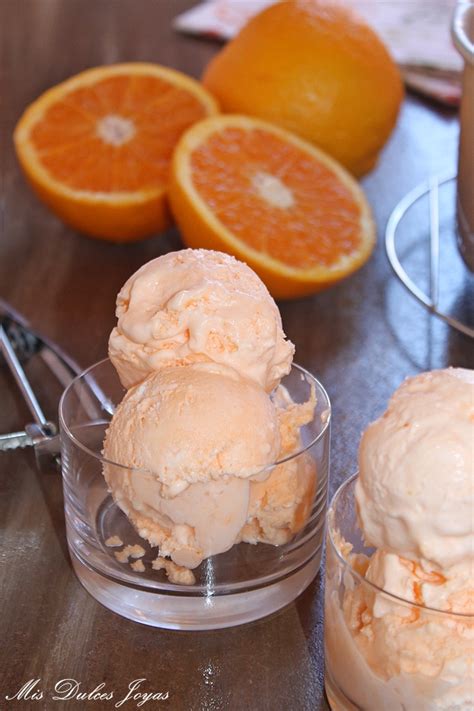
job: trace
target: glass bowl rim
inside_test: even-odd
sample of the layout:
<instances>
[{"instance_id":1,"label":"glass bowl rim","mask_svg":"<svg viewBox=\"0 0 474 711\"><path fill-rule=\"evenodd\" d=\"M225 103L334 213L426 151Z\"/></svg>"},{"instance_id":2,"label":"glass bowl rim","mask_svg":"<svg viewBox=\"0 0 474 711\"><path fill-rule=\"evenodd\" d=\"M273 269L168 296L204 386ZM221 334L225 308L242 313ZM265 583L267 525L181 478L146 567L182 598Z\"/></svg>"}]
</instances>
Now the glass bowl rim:
<instances>
[{"instance_id":1,"label":"glass bowl rim","mask_svg":"<svg viewBox=\"0 0 474 711\"><path fill-rule=\"evenodd\" d=\"M331 520L331 515L334 516L335 508L337 501L345 489L346 489L359 477L359 472L357 471L342 483L335 492L329 504L326 515L327 525L327 538L336 557L344 569L348 571L361 584L366 586L373 591L377 593L381 593L392 601L413 607L450 618L458 618L466 620L474 620L474 614L449 611L427 606L404 598L396 595L378 586L374 583L368 580L355 570L339 551L335 541L333 533L335 529L334 523Z\"/></svg>"},{"instance_id":2,"label":"glass bowl rim","mask_svg":"<svg viewBox=\"0 0 474 711\"><path fill-rule=\"evenodd\" d=\"M110 358L107 357L94 363L76 376L67 386L64 390L61 396L58 409L59 413L60 434L64 432L73 444L90 456L104 464L106 464L133 472L153 474L153 472L143 468L132 467L115 462L100 455L90 449L75 436L65 421L63 413L65 401L68 395L73 389L78 381L88 375L93 369L106 363L112 364ZM292 363L290 372L294 369L300 373L305 378L308 383L313 383L321 392L326 401L327 405L325 411L327 415L320 432L306 445L293 453L275 461L256 471L248 476L254 476L272 470L277 466L292 460L301 455L313 447L326 433L330 425L332 414L332 407L330 399L326 390L319 380L307 370L296 363Z\"/></svg>"}]
</instances>

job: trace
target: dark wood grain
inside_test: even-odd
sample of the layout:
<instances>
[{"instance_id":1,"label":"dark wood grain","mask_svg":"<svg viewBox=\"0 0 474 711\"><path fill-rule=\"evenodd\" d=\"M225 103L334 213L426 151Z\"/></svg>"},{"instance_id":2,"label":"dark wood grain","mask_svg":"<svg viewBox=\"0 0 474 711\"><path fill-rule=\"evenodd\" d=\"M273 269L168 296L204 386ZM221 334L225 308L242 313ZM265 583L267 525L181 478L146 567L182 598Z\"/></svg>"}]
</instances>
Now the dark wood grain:
<instances>
[{"instance_id":1,"label":"dark wood grain","mask_svg":"<svg viewBox=\"0 0 474 711\"><path fill-rule=\"evenodd\" d=\"M145 677L147 690L168 690L171 698L161 706L175 709L219 711L225 709L301 711L326 707L323 695L323 639L320 577L293 605L269 619L225 632L183 633L157 631L124 620L98 605L80 586L71 569L65 544L60 477L53 471L38 471L32 451L20 451L0 456L1 553L0 558L2 663L0 667L0 709L111 708L98 702L61 704L48 701L7 703L4 697L30 678L41 678L41 688L50 691L58 679L69 677L79 680L87 692L103 681L120 696L132 679ZM132 246L115 246L87 239L62 225L35 198L26 185L15 160L11 140L12 128L26 105L46 88L87 67L123 60L157 61L198 76L218 46L209 42L178 36L170 28L171 18L194 3L190 0L0 0L0 137L1 187L0 294L49 337L55 340L85 366L104 356L109 332L113 324L115 295L126 278L145 261L181 244L175 231ZM405 376L426 368L472 364L472 344L423 312L394 280L380 242L373 258L356 276L334 289L309 299L280 304L286 331L297 347L297 360L321 378L332 399L334 411L331 491L355 469L358 440L362 428L382 410L389 395ZM381 236L390 211L402 195L430 173L455 168L458 131L457 115L441 112L412 98L405 102L399 124L376 169L364 182ZM5 370L0 367L0 432L21 428L29 416ZM49 410L54 413L58 397L39 376L33 363L29 366ZM466 294L460 293L459 309L465 309ZM150 702L144 708L161 708L159 702Z\"/></svg>"}]
</instances>

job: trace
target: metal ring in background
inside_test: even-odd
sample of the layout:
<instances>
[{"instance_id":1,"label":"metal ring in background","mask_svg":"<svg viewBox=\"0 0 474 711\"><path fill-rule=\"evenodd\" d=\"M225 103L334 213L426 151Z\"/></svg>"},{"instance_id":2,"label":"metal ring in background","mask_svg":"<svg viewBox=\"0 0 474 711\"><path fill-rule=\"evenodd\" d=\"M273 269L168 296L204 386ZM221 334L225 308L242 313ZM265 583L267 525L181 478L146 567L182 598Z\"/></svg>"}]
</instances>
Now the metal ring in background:
<instances>
[{"instance_id":1,"label":"metal ring in background","mask_svg":"<svg viewBox=\"0 0 474 711\"><path fill-rule=\"evenodd\" d=\"M474 339L474 329L451 316L439 310L438 305L439 281L439 204L438 195L439 187L456 180L456 175L448 175L449 176L434 177L422 183L406 194L393 210L388 221L385 234L385 246L388 259L395 274L408 291L427 309L434 315L444 321L453 328ZM430 210L430 292L429 296L421 290L409 276L403 267L398 257L396 245L397 230L401 221L411 207L421 198L429 194Z\"/></svg>"}]
</instances>

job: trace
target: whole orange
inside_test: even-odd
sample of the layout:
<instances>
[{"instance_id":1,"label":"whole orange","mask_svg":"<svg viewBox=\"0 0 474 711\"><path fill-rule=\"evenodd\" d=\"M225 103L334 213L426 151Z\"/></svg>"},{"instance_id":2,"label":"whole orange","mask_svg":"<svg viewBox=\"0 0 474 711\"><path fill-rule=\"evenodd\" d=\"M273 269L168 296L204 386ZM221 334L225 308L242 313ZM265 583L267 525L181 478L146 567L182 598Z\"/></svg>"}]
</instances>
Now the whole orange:
<instances>
[{"instance_id":1,"label":"whole orange","mask_svg":"<svg viewBox=\"0 0 474 711\"><path fill-rule=\"evenodd\" d=\"M224 112L235 112L260 117L290 130L323 149L358 177L375 166L379 153L394 127L403 94L403 87L399 72L385 46L374 31L348 8L322 0L284 0L271 6L253 18L227 46L223 48L209 64L203 77L203 83L217 97Z\"/></svg>"}]
</instances>

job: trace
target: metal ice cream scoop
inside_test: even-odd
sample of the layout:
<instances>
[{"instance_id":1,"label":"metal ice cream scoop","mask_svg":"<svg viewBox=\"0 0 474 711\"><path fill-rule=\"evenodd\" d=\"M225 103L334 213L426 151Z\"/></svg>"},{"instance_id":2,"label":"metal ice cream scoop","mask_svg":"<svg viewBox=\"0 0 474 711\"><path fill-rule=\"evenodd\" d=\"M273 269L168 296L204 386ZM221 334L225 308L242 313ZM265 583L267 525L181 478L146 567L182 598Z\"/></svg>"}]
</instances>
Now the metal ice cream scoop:
<instances>
[{"instance_id":1,"label":"metal ice cream scoop","mask_svg":"<svg viewBox=\"0 0 474 711\"><path fill-rule=\"evenodd\" d=\"M15 380L32 415L34 422L26 424L22 431L0 434L0 451L32 446L51 441L57 435L57 425L47 419L21 364L37 353L65 388L81 371L80 366L53 343L31 330L26 321L5 302L0 299L0 362L6 364Z\"/></svg>"}]
</instances>

